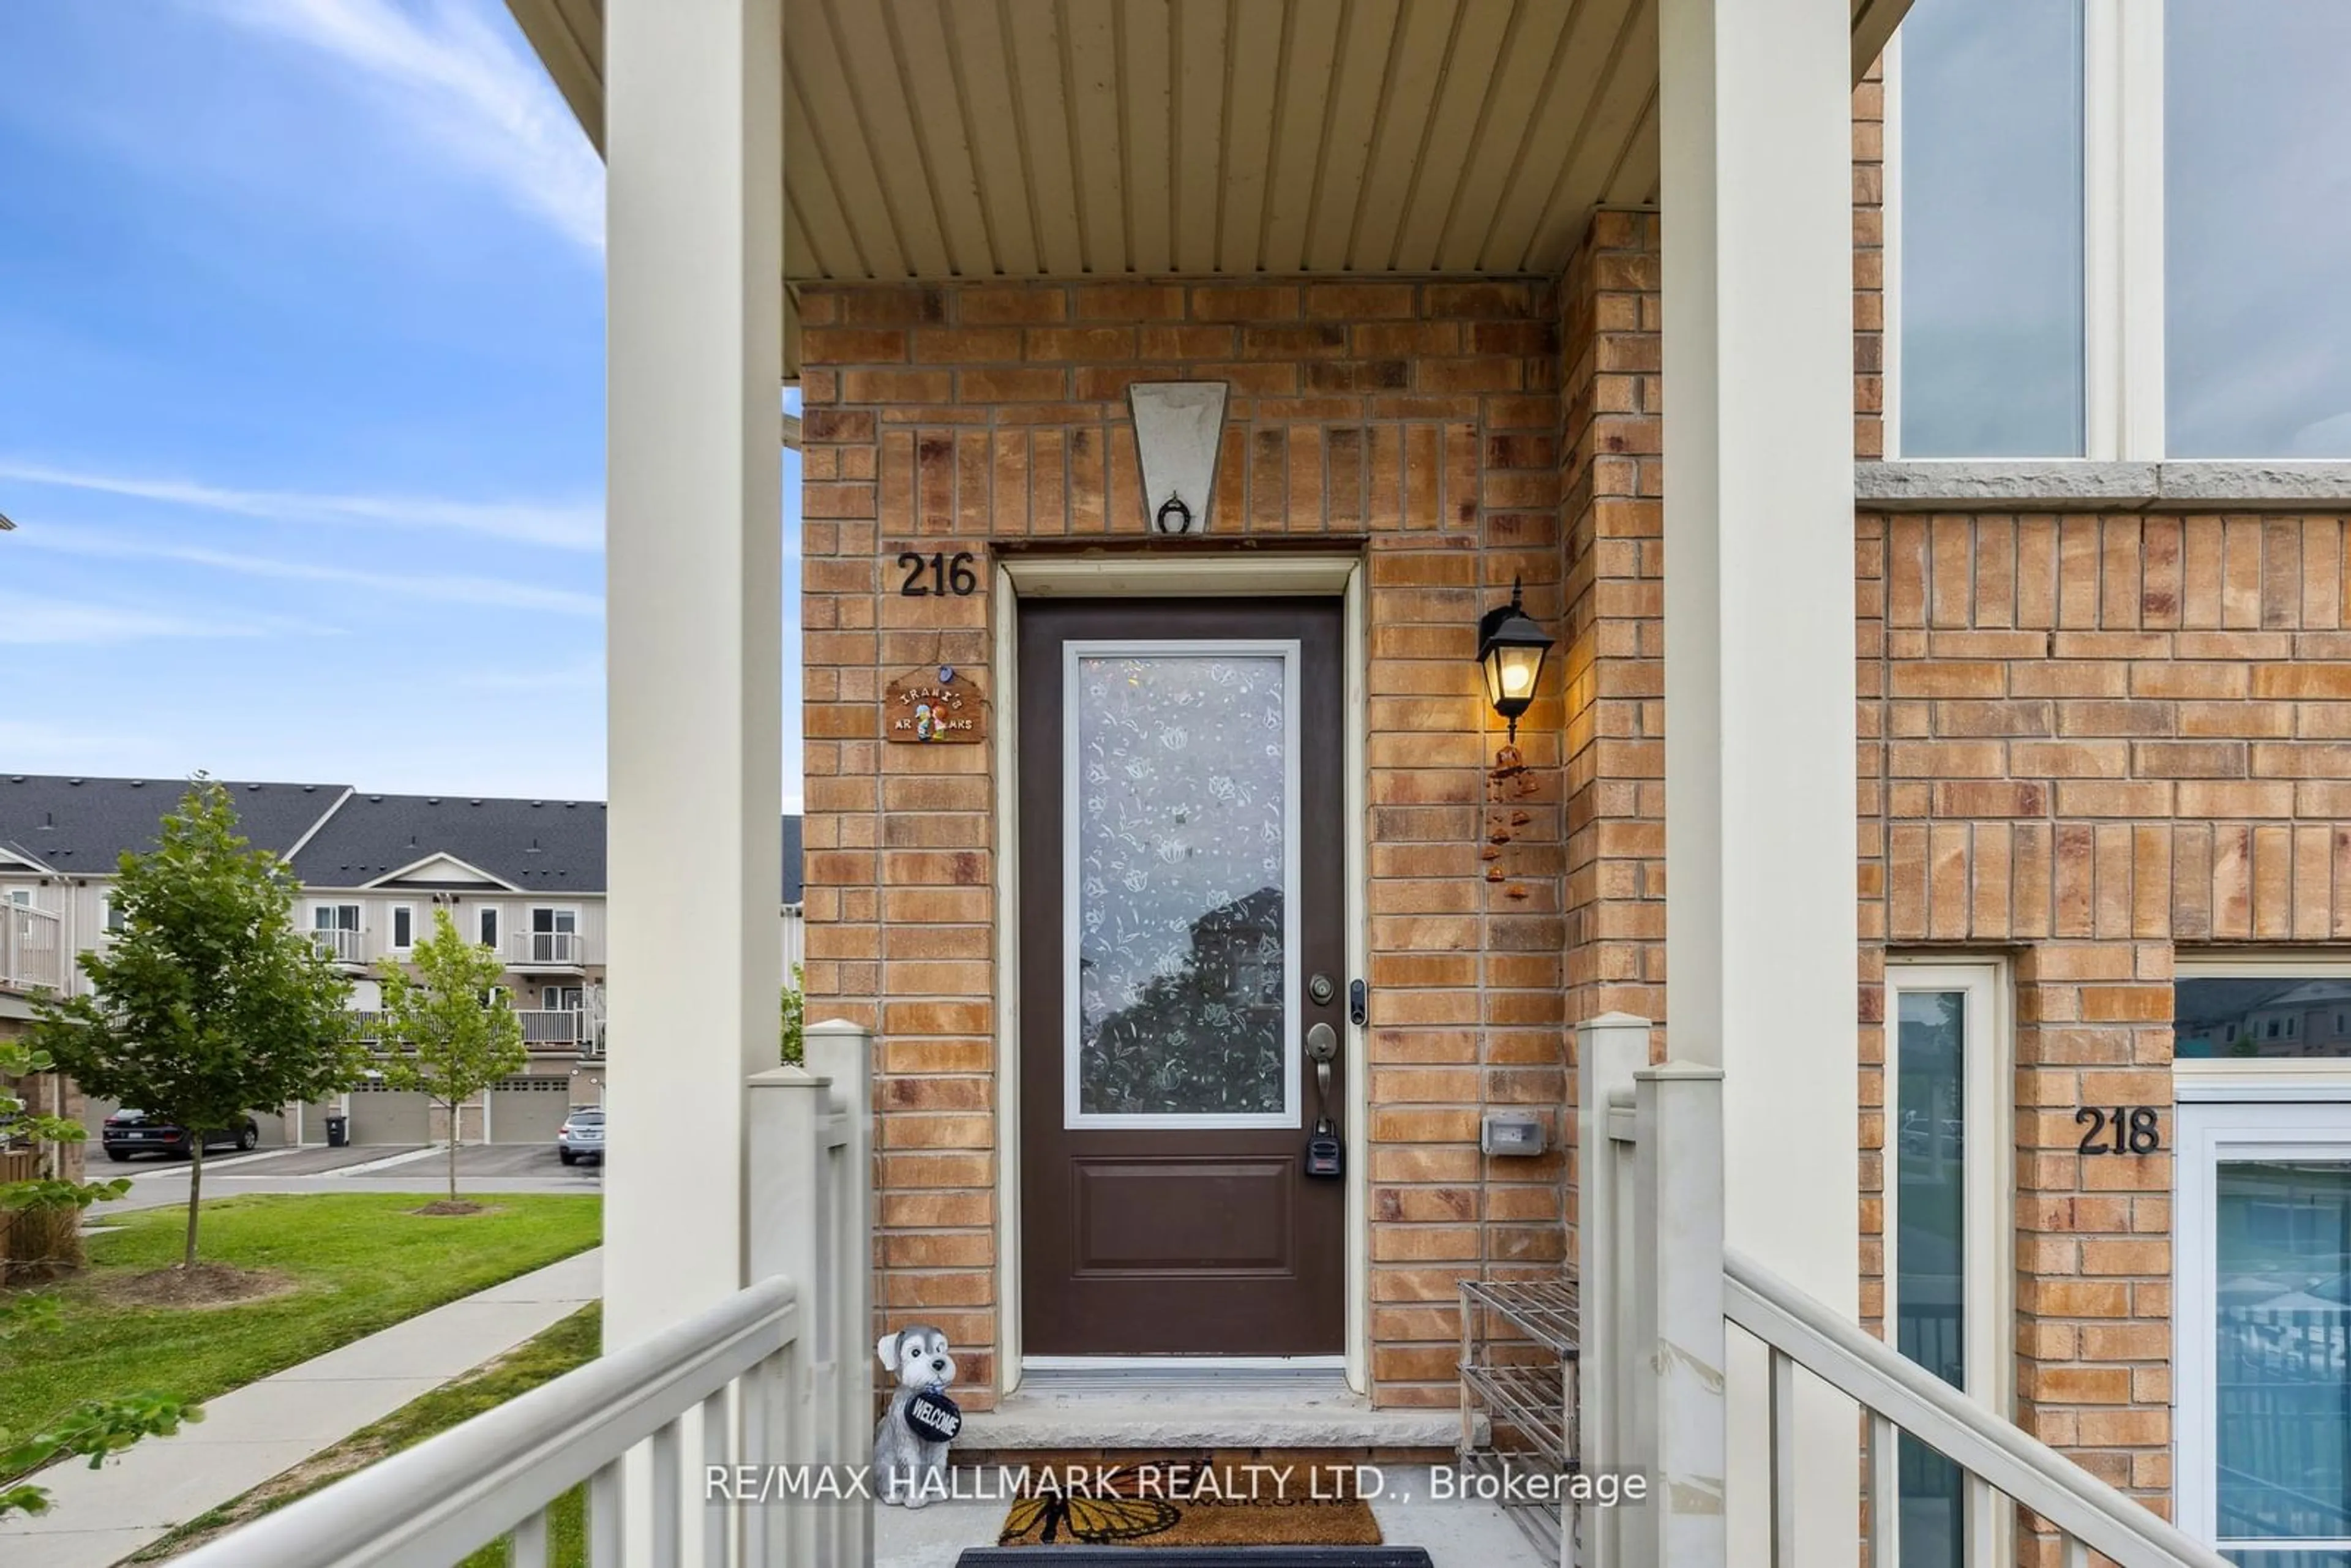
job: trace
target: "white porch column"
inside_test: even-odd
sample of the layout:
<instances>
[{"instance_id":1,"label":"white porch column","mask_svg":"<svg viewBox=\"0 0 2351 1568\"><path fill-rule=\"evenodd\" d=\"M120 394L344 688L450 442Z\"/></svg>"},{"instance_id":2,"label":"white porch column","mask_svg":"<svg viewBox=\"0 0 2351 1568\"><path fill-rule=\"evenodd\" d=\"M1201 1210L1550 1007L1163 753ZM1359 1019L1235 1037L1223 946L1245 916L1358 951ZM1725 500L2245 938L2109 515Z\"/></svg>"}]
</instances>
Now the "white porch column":
<instances>
[{"instance_id":1,"label":"white porch column","mask_svg":"<svg viewBox=\"0 0 2351 1568\"><path fill-rule=\"evenodd\" d=\"M605 1198L605 1339L608 1348L631 1343L719 1300L744 1283L746 1075L778 1061L780 727L781 50L779 0L608 0L605 10L609 335L608 453L610 1163Z\"/></svg>"},{"instance_id":2,"label":"white porch column","mask_svg":"<svg viewBox=\"0 0 2351 1568\"><path fill-rule=\"evenodd\" d=\"M1668 1040L1674 1059L1724 1067L1726 1239L1841 1312L1857 1311L1855 784L1849 5L1843 0L1661 0L1660 22L1664 377ZM1800 1413L1809 1464L1799 1509L1802 1563L1853 1561L1857 1490L1851 1407L1814 1388ZM1766 1540L1761 1441L1763 1371L1735 1354L1731 1370L1730 1561L1760 1563Z\"/></svg>"}]
</instances>

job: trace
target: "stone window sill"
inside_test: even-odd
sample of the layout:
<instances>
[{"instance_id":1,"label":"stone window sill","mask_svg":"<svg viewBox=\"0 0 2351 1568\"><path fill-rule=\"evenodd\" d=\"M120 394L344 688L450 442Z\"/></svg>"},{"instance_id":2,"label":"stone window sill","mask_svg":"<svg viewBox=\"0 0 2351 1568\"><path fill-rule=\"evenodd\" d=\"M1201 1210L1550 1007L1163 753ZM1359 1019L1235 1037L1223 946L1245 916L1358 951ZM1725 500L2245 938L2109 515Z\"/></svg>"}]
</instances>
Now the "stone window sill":
<instances>
[{"instance_id":1,"label":"stone window sill","mask_svg":"<svg viewBox=\"0 0 2351 1568\"><path fill-rule=\"evenodd\" d=\"M2351 511L2351 461L2182 460L2159 462L1919 460L1862 461L1855 465L1855 500L1863 509L1885 511L1975 510L2326 511Z\"/></svg>"}]
</instances>

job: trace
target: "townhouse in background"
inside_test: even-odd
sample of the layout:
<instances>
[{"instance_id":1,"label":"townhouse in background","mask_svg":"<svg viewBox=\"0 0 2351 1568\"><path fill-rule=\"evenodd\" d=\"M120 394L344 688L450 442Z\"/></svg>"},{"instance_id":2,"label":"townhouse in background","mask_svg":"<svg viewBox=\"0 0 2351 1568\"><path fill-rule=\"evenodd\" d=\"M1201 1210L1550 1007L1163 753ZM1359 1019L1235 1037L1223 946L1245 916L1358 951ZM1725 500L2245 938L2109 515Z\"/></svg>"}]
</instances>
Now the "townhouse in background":
<instances>
[{"instance_id":1,"label":"townhouse in background","mask_svg":"<svg viewBox=\"0 0 2351 1568\"><path fill-rule=\"evenodd\" d=\"M1454 1406L1459 1281L1562 1274L1575 1254L1573 1025L1617 1011L1655 1020L1678 1057L1723 1068L1730 1242L2088 1469L2254 1564L2351 1562L2351 9L2328 0L1612 0L781 7L788 71L756 5L691 60L618 0L509 0L611 169L614 638L644 664L612 696L614 744L666 736L674 694L759 679L763 631L695 638L672 604L733 612L758 568L761 441L675 445L678 407L712 431L760 428L741 355L775 351L801 394L810 1008L876 1030L881 1198L874 1300L967 1346L961 1397L1008 1417L1075 1366L1150 1376L1155 1412L1187 1397L1149 1357L1299 1357L1384 1415ZM740 1281L689 1271L742 1218L664 1205L613 1224L611 1321L643 1334ZM1903 1458L1901 1562L1992 1563L2005 1547L1949 1466ZM1524 770L1490 778L1505 726L1479 679L1479 623L1517 591L1558 646L1514 731ZM1133 389L1166 382L1223 395L1217 439L1171 512ZM952 666L987 721L983 745L903 744L890 695L930 665ZM757 811L680 766L645 773L615 832L650 845L675 801L754 842ZM1857 1511L1847 1479L1806 1476L1801 1561L1849 1561ZM1532 1159L1480 1148L1493 1110L1535 1110L1552 1136ZM621 956L727 984L726 961L638 933ZM724 1093L740 1064L717 1031L663 1069ZM1319 1178L1299 1158L1327 1109L1344 1171ZM757 702L711 755L765 750ZM1843 1409L1804 1427L1819 1452L1854 1441ZM1736 1537L1763 1539L1759 1487L1739 1495ZM1760 1376L1733 1389L1735 1420L1761 1430ZM714 1148L697 1190L720 1190L739 1155Z\"/></svg>"},{"instance_id":2,"label":"townhouse in background","mask_svg":"<svg viewBox=\"0 0 2351 1568\"><path fill-rule=\"evenodd\" d=\"M499 953L507 967L500 985L522 1025L529 1064L461 1109L459 1136L466 1142L548 1143L572 1105L601 1103L609 1034L605 1014L605 805L597 801L359 793L346 785L226 782L246 838L285 860L303 887L294 918L352 979L351 1004L371 1045L380 1014L379 962L403 957L445 908L465 935ZM103 945L118 921L110 894L120 854L152 848L160 818L181 801L183 780L0 775L0 1029L29 1019L37 988L76 994L88 988L73 956ZM446 1136L446 1116L422 1095L369 1081L329 1105L294 1106L260 1117L264 1144L324 1142L327 1113L347 1113L353 1143L414 1144ZM788 967L799 961L799 820L785 818L782 881ZM94 1131L110 1104L90 1101L79 1112Z\"/></svg>"}]
</instances>

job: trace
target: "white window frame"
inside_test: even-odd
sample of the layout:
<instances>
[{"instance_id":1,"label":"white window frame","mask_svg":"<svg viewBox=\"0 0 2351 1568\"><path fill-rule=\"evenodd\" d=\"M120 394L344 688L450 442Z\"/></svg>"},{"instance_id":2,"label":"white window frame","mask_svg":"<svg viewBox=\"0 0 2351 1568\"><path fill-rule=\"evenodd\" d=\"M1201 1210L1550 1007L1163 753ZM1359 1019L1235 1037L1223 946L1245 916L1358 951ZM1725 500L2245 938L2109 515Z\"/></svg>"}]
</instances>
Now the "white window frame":
<instances>
[{"instance_id":1,"label":"white window frame","mask_svg":"<svg viewBox=\"0 0 2351 1568\"><path fill-rule=\"evenodd\" d=\"M482 904L475 906L473 922L477 944L489 947L494 951L501 951L505 934L502 906L495 904ZM486 920L491 928L491 935L486 939L482 936L483 927Z\"/></svg>"},{"instance_id":2,"label":"white window frame","mask_svg":"<svg viewBox=\"0 0 2351 1568\"><path fill-rule=\"evenodd\" d=\"M387 949L394 953L405 953L413 951L417 938L417 921L416 907L413 903L392 904L387 910ZM407 916L408 931L408 942L402 943L400 939L400 920L403 914Z\"/></svg>"},{"instance_id":3,"label":"white window frame","mask_svg":"<svg viewBox=\"0 0 2351 1568\"><path fill-rule=\"evenodd\" d=\"M2218 1525L2212 1347L2217 1282L2211 1264L2217 1240L2217 1165L2224 1160L2351 1160L2351 1102L2302 1103L2231 1096L2230 1102L2183 1104L2175 1121L2174 1271L2175 1506L2180 1529L2200 1541L2216 1543ZM2228 1542L2227 1546L2255 1552L2351 1551L2351 1538L2321 1541Z\"/></svg>"},{"instance_id":4,"label":"white window frame","mask_svg":"<svg viewBox=\"0 0 2351 1568\"><path fill-rule=\"evenodd\" d=\"M2083 451L2077 457L1938 459L2007 464L2166 460L2164 48L2166 18L2163 0L2084 0L2083 167ZM1882 449L1886 460L1901 459L1900 325L1901 48L1899 31L1883 55L1884 110L1881 222L1884 227Z\"/></svg>"},{"instance_id":5,"label":"white window frame","mask_svg":"<svg viewBox=\"0 0 2351 1568\"><path fill-rule=\"evenodd\" d=\"M2173 1060L2175 1101L2181 1103L2244 1100L2351 1101L2351 1055L2339 1058L2299 1058L2220 1057L2180 1059ZM2190 979L2259 979L2351 978L2351 952L2339 947L2315 950L2272 948L2175 956L2173 986Z\"/></svg>"},{"instance_id":6,"label":"white window frame","mask_svg":"<svg viewBox=\"0 0 2351 1568\"><path fill-rule=\"evenodd\" d=\"M1301 937L1300 811L1302 785L1300 732L1301 642L1290 639L1071 639L1062 643L1062 930L1061 934L1063 1124L1066 1129L1251 1129L1303 1128L1305 1109L1301 1070ZM1107 1113L1080 1111L1080 995L1079 780L1081 765L1077 671L1082 659L1125 656L1202 658L1276 656L1283 663L1284 718L1283 1017L1283 1108L1280 1112L1247 1113Z\"/></svg>"},{"instance_id":7,"label":"white window frame","mask_svg":"<svg viewBox=\"0 0 2351 1568\"><path fill-rule=\"evenodd\" d=\"M364 907L360 903L354 901L319 900L312 904L312 930L349 930L356 932L364 931ZM340 912L347 909L352 911L354 924L349 926L334 924L320 926L317 918L319 913L333 912L340 917Z\"/></svg>"},{"instance_id":8,"label":"white window frame","mask_svg":"<svg viewBox=\"0 0 2351 1568\"><path fill-rule=\"evenodd\" d=\"M1999 960L1960 957L1912 959L1896 956L1886 959L1883 1031L1881 1270L1889 1345L1898 1311L1899 1068L1900 995L1960 991L1965 997L1962 1102L1963 1270L1965 1396L2004 1420L2013 1408L2014 1145L2012 1016L2008 967ZM2013 1506L1973 1477L1965 1479L1969 1561L2000 1567L2012 1562Z\"/></svg>"},{"instance_id":9,"label":"white window frame","mask_svg":"<svg viewBox=\"0 0 2351 1568\"><path fill-rule=\"evenodd\" d=\"M120 935L124 926L118 917L120 906L115 899L110 894L100 894L99 906L99 933L101 941Z\"/></svg>"}]
</instances>

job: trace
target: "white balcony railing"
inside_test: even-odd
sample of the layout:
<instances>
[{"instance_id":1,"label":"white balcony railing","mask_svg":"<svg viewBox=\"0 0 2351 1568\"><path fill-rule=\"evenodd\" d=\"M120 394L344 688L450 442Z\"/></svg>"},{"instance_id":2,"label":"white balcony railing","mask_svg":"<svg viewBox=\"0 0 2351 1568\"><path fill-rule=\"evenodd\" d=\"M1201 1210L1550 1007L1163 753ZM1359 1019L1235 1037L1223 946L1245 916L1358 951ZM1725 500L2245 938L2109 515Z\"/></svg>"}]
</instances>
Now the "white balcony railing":
<instances>
[{"instance_id":1,"label":"white balcony railing","mask_svg":"<svg viewBox=\"0 0 2351 1568\"><path fill-rule=\"evenodd\" d=\"M577 1046L586 1034L587 1014L580 1009L515 1009L515 1016L522 1025L525 1046Z\"/></svg>"},{"instance_id":2,"label":"white balcony railing","mask_svg":"<svg viewBox=\"0 0 2351 1568\"><path fill-rule=\"evenodd\" d=\"M11 902L0 902L0 986L22 989L44 988L62 991L68 975L68 961L62 936L63 918L54 912Z\"/></svg>"},{"instance_id":3,"label":"white balcony railing","mask_svg":"<svg viewBox=\"0 0 2351 1568\"><path fill-rule=\"evenodd\" d=\"M600 1014L586 1009L514 1009L514 1015L521 1025L526 1048L577 1048L589 1054L601 1053L601 1021ZM384 1013L378 1009L351 1009L359 1039L371 1042L381 1042Z\"/></svg>"},{"instance_id":4,"label":"white balcony railing","mask_svg":"<svg viewBox=\"0 0 2351 1568\"><path fill-rule=\"evenodd\" d=\"M580 935L576 932L524 931L510 934L506 946L506 958L514 965L577 967L585 961L586 948Z\"/></svg>"},{"instance_id":5,"label":"white balcony railing","mask_svg":"<svg viewBox=\"0 0 2351 1568\"><path fill-rule=\"evenodd\" d=\"M589 1561L619 1563L624 1537L637 1534L650 1562L741 1568L827 1568L872 1561L872 1502L860 1500L737 1505L705 1490L707 1467L858 1464L869 1458L872 1392L868 1254L872 1231L870 1035L845 1021L810 1025L805 1044L812 1073L786 1066L752 1076L747 1093L749 1271L758 1283L642 1343L610 1354L176 1559L179 1568L437 1568L505 1540L517 1567L551 1562L549 1510L561 1496L586 1483Z\"/></svg>"},{"instance_id":6,"label":"white balcony railing","mask_svg":"<svg viewBox=\"0 0 2351 1568\"><path fill-rule=\"evenodd\" d=\"M357 966L363 961L362 948L363 934L357 930L335 928L313 928L302 933L314 941L327 956L339 963Z\"/></svg>"},{"instance_id":7,"label":"white balcony railing","mask_svg":"<svg viewBox=\"0 0 2351 1568\"><path fill-rule=\"evenodd\" d=\"M1723 1246L1722 1071L1671 1062L1649 1066L1649 1022L1613 1014L1579 1030L1578 1245L1583 1314L1577 1427L1586 1472L1646 1473L1655 1500L1644 1508L1591 1509L1580 1521L1586 1568L1722 1568L1729 1557L1723 1477L1729 1473L1728 1403L1752 1396L1765 1439L1758 1472L1769 1500L1766 1542L1742 1542L1736 1560L1796 1568L1802 1467L1861 1465L1867 1480L1866 1526L1857 1542L1833 1524L1844 1550L1813 1543L1811 1560L1851 1562L1856 1545L1867 1568L1893 1568L1901 1562L1896 1449L1906 1436L1953 1463L1963 1480L1972 1536L1997 1541L2010 1527L2001 1499L2038 1517L2056 1536L2049 1561L2086 1568L2094 1554L2122 1568L2230 1568L2226 1559L1773 1273ZM1849 1398L1866 1420L1864 1452L1803 1449L1795 1406L1806 1383ZM1726 1378L1734 1339L1762 1347L1763 1387L1751 1396Z\"/></svg>"}]
</instances>

